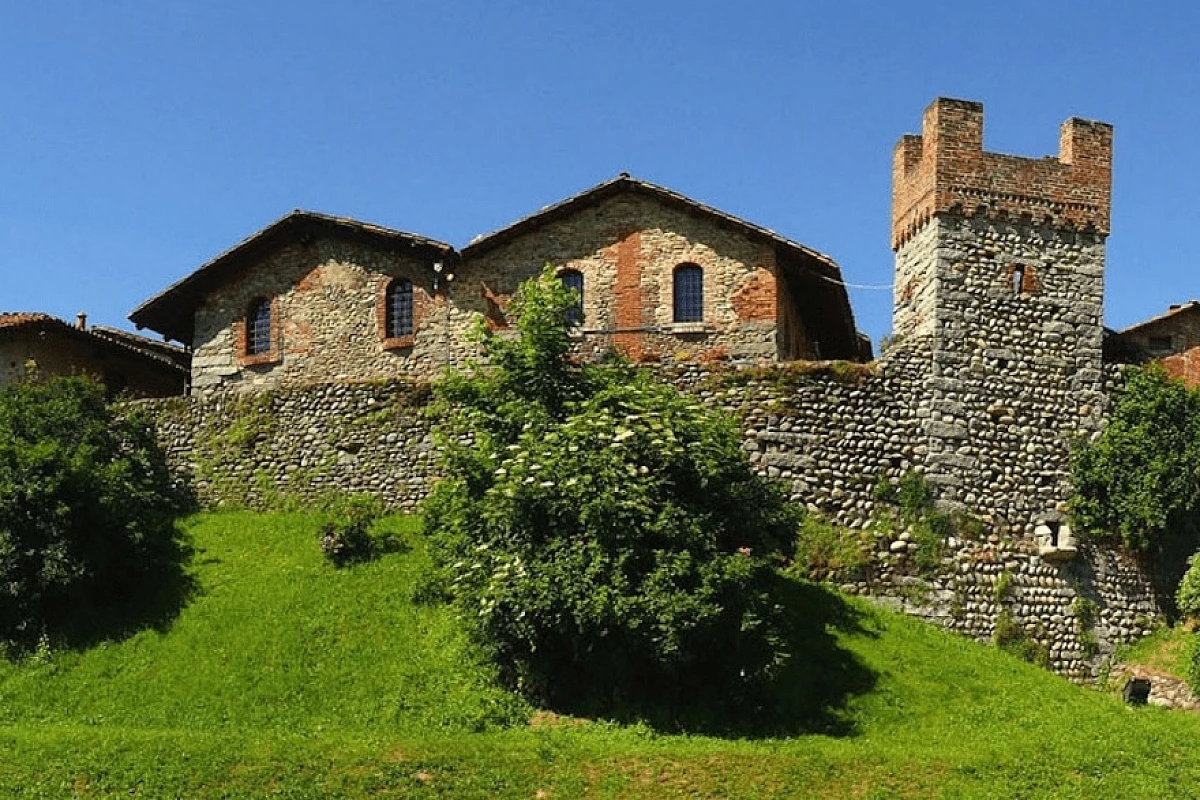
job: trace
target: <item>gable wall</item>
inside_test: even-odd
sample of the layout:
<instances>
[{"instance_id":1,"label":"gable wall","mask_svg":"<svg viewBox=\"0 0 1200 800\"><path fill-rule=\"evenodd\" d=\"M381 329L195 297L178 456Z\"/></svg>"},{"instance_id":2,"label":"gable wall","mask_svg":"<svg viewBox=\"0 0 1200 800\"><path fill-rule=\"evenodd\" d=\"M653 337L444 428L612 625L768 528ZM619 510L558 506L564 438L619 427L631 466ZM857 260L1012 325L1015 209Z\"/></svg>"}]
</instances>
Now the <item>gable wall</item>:
<instances>
[{"instance_id":1,"label":"gable wall","mask_svg":"<svg viewBox=\"0 0 1200 800\"><path fill-rule=\"evenodd\" d=\"M774 249L696 215L688 214L641 195L625 193L550 223L475 257L468 251L454 287L454 304L487 316L492 327L504 326L503 309L519 284L550 264L560 269L577 269L584 275L584 350L599 351L615 346L636 360L667 361L709 357L776 360L780 353L776 340L778 310L777 267ZM704 268L704 322L701 326L673 324L673 270L686 261ZM793 349L803 350L803 334L800 343L793 342Z\"/></svg>"},{"instance_id":2,"label":"gable wall","mask_svg":"<svg viewBox=\"0 0 1200 800\"><path fill-rule=\"evenodd\" d=\"M259 390L333 381L348 382L395 377L430 376L463 356L461 332L469 325L468 316L447 302L445 296L433 291L430 266L418 255L378 251L324 237L284 247L215 290L197 310L192 375L193 389L202 392L225 386ZM386 284L393 278L406 278L414 284L415 332L410 346L390 347L381 338L380 311ZM252 300L274 297L272 355L245 359L244 317Z\"/></svg>"}]
</instances>

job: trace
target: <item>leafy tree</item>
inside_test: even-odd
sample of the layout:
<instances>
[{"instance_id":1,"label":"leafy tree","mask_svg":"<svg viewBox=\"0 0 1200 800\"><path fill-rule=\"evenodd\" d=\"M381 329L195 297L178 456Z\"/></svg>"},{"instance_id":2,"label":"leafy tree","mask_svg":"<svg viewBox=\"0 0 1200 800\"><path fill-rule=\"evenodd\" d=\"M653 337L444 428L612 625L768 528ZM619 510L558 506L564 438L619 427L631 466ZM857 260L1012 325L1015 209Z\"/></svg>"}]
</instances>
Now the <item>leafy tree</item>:
<instances>
[{"instance_id":1,"label":"leafy tree","mask_svg":"<svg viewBox=\"0 0 1200 800\"><path fill-rule=\"evenodd\" d=\"M74 377L10 386L0 392L0 646L17 653L44 640L74 640L106 634L109 625L124 624L150 610L144 605L163 598L156 593L174 579L182 587L179 566L183 554L173 521L180 506L173 493L169 474L146 428L135 420L114 418L105 404L103 388L91 379Z\"/></svg>"},{"instance_id":2,"label":"leafy tree","mask_svg":"<svg viewBox=\"0 0 1200 800\"><path fill-rule=\"evenodd\" d=\"M787 662L781 607L773 593L779 563L793 552L800 512L748 467L735 423L623 362L582 365L571 359L566 317L576 299L549 270L521 287L511 306L517 317L517 336L484 338L488 365L442 381L435 392L448 419L442 431L446 478L436 485L423 509L441 586L460 607L479 641L491 649L507 680L534 701L604 713L629 703L686 704L717 699L735 706L765 684Z\"/></svg>"},{"instance_id":3,"label":"leafy tree","mask_svg":"<svg viewBox=\"0 0 1200 800\"><path fill-rule=\"evenodd\" d=\"M1159 365L1129 370L1124 387L1117 393L1109 423L1095 441L1076 450L1071 460L1075 491L1071 506L1076 523L1084 530L1103 535L1115 534L1128 549L1141 552L1160 545L1167 534L1194 531L1200 518L1200 394L1168 376Z\"/></svg>"}]
</instances>

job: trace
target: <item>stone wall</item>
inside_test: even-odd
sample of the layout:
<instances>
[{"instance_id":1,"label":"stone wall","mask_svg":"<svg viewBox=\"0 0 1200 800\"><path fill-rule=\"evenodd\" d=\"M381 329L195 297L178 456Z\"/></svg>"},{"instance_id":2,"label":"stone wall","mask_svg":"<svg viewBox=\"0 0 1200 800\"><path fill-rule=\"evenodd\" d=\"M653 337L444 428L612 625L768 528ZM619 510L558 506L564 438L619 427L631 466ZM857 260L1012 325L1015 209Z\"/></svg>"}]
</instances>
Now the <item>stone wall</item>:
<instances>
[{"instance_id":1,"label":"stone wall","mask_svg":"<svg viewBox=\"0 0 1200 800\"><path fill-rule=\"evenodd\" d=\"M395 381L382 383L333 384L278 390L252 395L229 391L192 397L132 403L128 407L146 416L153 426L176 478L190 486L202 507L270 508L291 503L317 503L332 493L373 493L393 509L411 510L426 494L436 473L431 425L424 412L429 396L427 384Z\"/></svg>"},{"instance_id":2,"label":"stone wall","mask_svg":"<svg viewBox=\"0 0 1200 800\"><path fill-rule=\"evenodd\" d=\"M984 217L964 218L946 214L936 216L897 252L898 282L927 285L936 302L932 309L931 369L919 393L918 412L930 436L927 475L945 501L1000 516L1029 534L1039 519L1061 520L1070 491L1067 445L1073 438L1096 432L1102 423L1105 404L1102 367L1104 241L1097 236Z\"/></svg>"},{"instance_id":3,"label":"stone wall","mask_svg":"<svg viewBox=\"0 0 1200 800\"><path fill-rule=\"evenodd\" d=\"M872 557L862 573L843 579L843 590L872 596L981 641L992 639L1005 610L1026 638L1045 651L1052 669L1076 679L1093 679L1118 644L1137 638L1159 620L1151 586L1136 565L1111 551L1084 545L1072 561L1046 561L1038 555L1038 542L1000 515L981 510L979 524L960 529L938 544L933 565L919 566L912 531L903 525L881 521L888 508L874 494L880 479L895 482L910 470L928 470L931 442L917 394L928 380L933 353L911 341L874 364L802 363L757 368L716 363L661 365L659 374L711 406L725 408L741 422L746 453L761 474L782 482L793 500L860 535ZM153 418L174 469L192 484L204 505L270 506L291 500L313 502L332 491L377 493L392 508L412 509L435 479L436 460L426 407L428 389L419 383L395 382L378 384L328 385L277 391L250 397L231 392L137 404ZM1014 437L995 440L996 459L1020 463L1029 443ZM1094 604L1096 623L1085 627L1077 621L1081 600ZM1048 412L1071 414L1071 397L1050 396ZM1009 586L1000 597L997 584Z\"/></svg>"}]
</instances>

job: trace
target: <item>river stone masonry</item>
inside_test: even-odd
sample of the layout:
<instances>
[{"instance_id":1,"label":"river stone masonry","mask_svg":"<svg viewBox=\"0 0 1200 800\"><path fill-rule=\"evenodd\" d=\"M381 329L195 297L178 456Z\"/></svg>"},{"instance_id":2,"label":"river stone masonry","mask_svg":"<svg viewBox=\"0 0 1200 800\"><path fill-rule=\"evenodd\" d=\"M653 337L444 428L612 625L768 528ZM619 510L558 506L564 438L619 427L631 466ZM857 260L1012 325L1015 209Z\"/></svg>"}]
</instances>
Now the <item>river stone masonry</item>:
<instances>
[{"instance_id":1,"label":"river stone masonry","mask_svg":"<svg viewBox=\"0 0 1200 800\"><path fill-rule=\"evenodd\" d=\"M915 402L929 439L925 473L944 506L964 508L1003 519L1029 537L1040 524L1058 531L1064 520L1069 492L1068 447L1073 438L1094 434L1102 425L1105 402L1102 364L1104 247L1109 228L1111 184L1112 128L1107 124L1071 118L1061 126L1058 157L1031 159L983 151L983 108L979 103L941 98L925 111L922 134L903 136L894 153L892 242L896 253L894 332L899 339L927 339L931 358L926 380Z\"/></svg>"}]
</instances>

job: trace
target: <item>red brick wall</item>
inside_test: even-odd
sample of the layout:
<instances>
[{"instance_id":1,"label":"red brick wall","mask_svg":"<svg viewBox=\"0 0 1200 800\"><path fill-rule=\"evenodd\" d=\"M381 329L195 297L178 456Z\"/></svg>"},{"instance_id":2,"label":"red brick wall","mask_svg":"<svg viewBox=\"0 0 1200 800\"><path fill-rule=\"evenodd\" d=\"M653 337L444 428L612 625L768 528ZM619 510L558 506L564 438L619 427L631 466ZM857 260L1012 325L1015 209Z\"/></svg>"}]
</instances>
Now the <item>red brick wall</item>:
<instances>
[{"instance_id":1,"label":"red brick wall","mask_svg":"<svg viewBox=\"0 0 1200 800\"><path fill-rule=\"evenodd\" d=\"M1072 118L1061 124L1058 157L1028 158L983 152L983 106L976 102L939 98L925 110L921 135L904 135L895 147L893 169L892 247L897 249L934 214L957 209L970 217L982 207L991 216L1029 217L1038 222L1049 219L1055 227L1093 228L1104 236L1110 231L1112 127L1105 123Z\"/></svg>"}]
</instances>

